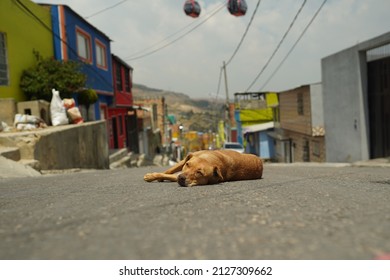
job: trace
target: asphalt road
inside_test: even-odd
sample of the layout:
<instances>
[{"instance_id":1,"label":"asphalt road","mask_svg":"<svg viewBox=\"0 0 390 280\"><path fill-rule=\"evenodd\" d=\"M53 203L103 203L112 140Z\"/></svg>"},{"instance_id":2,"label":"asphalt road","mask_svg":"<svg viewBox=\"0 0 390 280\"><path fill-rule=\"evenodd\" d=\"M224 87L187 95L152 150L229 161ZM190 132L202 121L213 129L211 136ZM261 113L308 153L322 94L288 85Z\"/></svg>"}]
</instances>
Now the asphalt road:
<instances>
[{"instance_id":1,"label":"asphalt road","mask_svg":"<svg viewBox=\"0 0 390 280\"><path fill-rule=\"evenodd\" d=\"M231 182L218 185L183 188L174 183L145 183L142 178L144 173L162 169L150 167L118 170L96 171L26 178L0 179L0 259L354 259L371 259L390 252L390 168L269 166L265 165L263 180Z\"/></svg>"}]
</instances>

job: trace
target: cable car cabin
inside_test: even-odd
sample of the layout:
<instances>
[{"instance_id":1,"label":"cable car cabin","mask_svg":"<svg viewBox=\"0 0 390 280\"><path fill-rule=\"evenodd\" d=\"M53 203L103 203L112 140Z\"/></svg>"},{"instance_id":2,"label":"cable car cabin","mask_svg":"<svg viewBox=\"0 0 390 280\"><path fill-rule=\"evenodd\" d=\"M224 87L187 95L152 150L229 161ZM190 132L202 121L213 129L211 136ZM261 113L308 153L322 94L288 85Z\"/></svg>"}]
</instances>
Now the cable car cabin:
<instances>
[{"instance_id":1,"label":"cable car cabin","mask_svg":"<svg viewBox=\"0 0 390 280\"><path fill-rule=\"evenodd\" d=\"M230 13L235 16L244 16L246 13L247 9L247 5L245 1L246 0L229 0L227 4L227 7Z\"/></svg>"},{"instance_id":2,"label":"cable car cabin","mask_svg":"<svg viewBox=\"0 0 390 280\"><path fill-rule=\"evenodd\" d=\"M187 15L191 17L196 18L200 15L201 11L201 8L198 2L193 0L187 0L184 4L184 11L186 14Z\"/></svg>"}]
</instances>

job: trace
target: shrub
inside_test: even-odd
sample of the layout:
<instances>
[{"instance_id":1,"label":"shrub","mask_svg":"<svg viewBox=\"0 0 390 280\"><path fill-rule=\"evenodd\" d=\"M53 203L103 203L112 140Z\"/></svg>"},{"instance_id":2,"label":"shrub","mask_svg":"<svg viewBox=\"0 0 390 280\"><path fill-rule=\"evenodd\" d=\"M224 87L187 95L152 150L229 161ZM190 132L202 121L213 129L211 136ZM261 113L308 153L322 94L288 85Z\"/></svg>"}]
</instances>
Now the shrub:
<instances>
[{"instance_id":1,"label":"shrub","mask_svg":"<svg viewBox=\"0 0 390 280\"><path fill-rule=\"evenodd\" d=\"M47 101L51 101L52 93L51 91L53 87L60 92L62 98L70 98L72 94L80 91L85 86L86 80L86 75L80 72L81 63L73 61L58 61L52 58L43 59L37 52L33 52L37 60L37 65L29 69L23 71L20 82L20 86L29 100L43 99Z\"/></svg>"}]
</instances>

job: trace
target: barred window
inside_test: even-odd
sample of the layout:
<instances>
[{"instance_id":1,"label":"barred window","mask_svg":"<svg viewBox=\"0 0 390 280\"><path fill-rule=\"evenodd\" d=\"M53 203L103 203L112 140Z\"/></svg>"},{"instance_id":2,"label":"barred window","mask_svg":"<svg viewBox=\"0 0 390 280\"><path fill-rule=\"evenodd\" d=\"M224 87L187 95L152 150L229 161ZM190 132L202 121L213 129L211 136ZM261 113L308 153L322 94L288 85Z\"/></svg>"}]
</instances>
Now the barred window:
<instances>
[{"instance_id":1,"label":"barred window","mask_svg":"<svg viewBox=\"0 0 390 280\"><path fill-rule=\"evenodd\" d=\"M298 115L304 115L304 105L303 94L301 91L299 94L298 92L297 99L297 111Z\"/></svg>"},{"instance_id":2,"label":"barred window","mask_svg":"<svg viewBox=\"0 0 390 280\"><path fill-rule=\"evenodd\" d=\"M0 31L0 86L4 86L9 85L8 66L7 59L6 42L6 38L5 33L1 33Z\"/></svg>"}]
</instances>

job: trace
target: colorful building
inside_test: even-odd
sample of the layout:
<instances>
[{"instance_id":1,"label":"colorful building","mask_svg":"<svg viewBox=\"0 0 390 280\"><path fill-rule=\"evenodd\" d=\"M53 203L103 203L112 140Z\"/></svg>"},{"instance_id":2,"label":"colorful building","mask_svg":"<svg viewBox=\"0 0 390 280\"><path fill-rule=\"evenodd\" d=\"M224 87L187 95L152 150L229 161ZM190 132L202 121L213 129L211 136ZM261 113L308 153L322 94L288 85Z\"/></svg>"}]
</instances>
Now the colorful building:
<instances>
[{"instance_id":1,"label":"colorful building","mask_svg":"<svg viewBox=\"0 0 390 280\"><path fill-rule=\"evenodd\" d=\"M50 10L34 3L29 0L0 0L0 98L12 98L16 101L25 101L26 98L19 85L23 71L31 67L35 66L37 61L33 51L38 53L44 58L53 57L53 36L51 31L52 27L51 21Z\"/></svg>"},{"instance_id":2,"label":"colorful building","mask_svg":"<svg viewBox=\"0 0 390 280\"><path fill-rule=\"evenodd\" d=\"M133 68L127 64L117 56L112 55L112 63L114 86L114 99L113 106L108 109L108 115L109 123L108 121L109 133L109 147L112 149L119 149L127 147L131 151L138 152L138 142L137 117L136 113L133 109L132 80Z\"/></svg>"},{"instance_id":3,"label":"colorful building","mask_svg":"<svg viewBox=\"0 0 390 280\"><path fill-rule=\"evenodd\" d=\"M273 139L267 134L274 130L274 122L278 105L278 98L276 93L268 92L248 92L244 93L235 93L235 117L237 129L237 134L238 142L245 146L245 152L255 154L265 159L270 159L274 158L274 150Z\"/></svg>"},{"instance_id":4,"label":"colorful building","mask_svg":"<svg viewBox=\"0 0 390 280\"><path fill-rule=\"evenodd\" d=\"M88 120L108 119L108 107L112 105L114 96L110 41L109 37L89 23L69 7L65 5L50 5L52 17L52 25L54 45L54 54L56 59L61 60L70 60L82 62L82 72L86 74L87 78L86 87L94 90L97 92L99 99L94 105L94 109L89 112Z\"/></svg>"}]
</instances>

